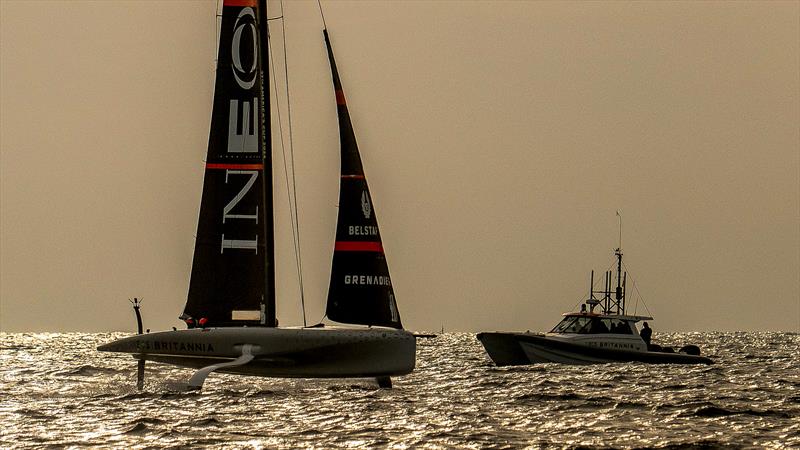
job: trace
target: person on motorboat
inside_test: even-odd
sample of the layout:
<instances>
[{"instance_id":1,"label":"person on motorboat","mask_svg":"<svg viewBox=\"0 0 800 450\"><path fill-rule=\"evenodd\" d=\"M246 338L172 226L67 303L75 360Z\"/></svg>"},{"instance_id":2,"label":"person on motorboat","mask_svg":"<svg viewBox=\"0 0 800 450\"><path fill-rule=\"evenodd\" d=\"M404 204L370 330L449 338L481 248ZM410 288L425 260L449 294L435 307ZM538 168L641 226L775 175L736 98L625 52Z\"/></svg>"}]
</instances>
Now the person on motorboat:
<instances>
[{"instance_id":1,"label":"person on motorboat","mask_svg":"<svg viewBox=\"0 0 800 450\"><path fill-rule=\"evenodd\" d=\"M647 322L643 322L643 327L640 332L640 336L644 341L648 348L650 347L651 338L652 334L652 330L649 326Z\"/></svg>"},{"instance_id":2,"label":"person on motorboat","mask_svg":"<svg viewBox=\"0 0 800 450\"><path fill-rule=\"evenodd\" d=\"M602 320L596 319L591 321L589 333L591 334L604 333L609 333L610 331L606 325L604 324Z\"/></svg>"}]
</instances>

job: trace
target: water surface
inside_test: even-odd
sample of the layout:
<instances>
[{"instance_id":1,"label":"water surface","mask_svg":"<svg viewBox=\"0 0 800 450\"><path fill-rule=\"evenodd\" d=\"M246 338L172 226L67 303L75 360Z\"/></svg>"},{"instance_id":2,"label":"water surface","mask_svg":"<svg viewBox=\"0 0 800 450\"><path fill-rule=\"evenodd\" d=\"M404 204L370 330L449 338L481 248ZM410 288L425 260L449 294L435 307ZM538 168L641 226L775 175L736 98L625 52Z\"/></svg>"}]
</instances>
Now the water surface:
<instances>
[{"instance_id":1,"label":"water surface","mask_svg":"<svg viewBox=\"0 0 800 450\"><path fill-rule=\"evenodd\" d=\"M417 370L411 375L395 378L393 390L381 390L370 380L290 380L211 374L202 392L179 392L174 386L190 377L193 371L148 363L144 392L135 390L136 362L130 356L96 352L95 347L124 334L0 334L0 448L51 447L158 448L183 446L225 448L354 448L377 447L408 448L505 448L546 447L681 448L694 446L742 448L800 448L800 335L793 333L708 333L658 334L657 343L671 345L694 343L718 363L711 366L648 365L635 363L576 366L550 364L505 368L493 367L473 333L448 333L418 342Z\"/></svg>"}]
</instances>

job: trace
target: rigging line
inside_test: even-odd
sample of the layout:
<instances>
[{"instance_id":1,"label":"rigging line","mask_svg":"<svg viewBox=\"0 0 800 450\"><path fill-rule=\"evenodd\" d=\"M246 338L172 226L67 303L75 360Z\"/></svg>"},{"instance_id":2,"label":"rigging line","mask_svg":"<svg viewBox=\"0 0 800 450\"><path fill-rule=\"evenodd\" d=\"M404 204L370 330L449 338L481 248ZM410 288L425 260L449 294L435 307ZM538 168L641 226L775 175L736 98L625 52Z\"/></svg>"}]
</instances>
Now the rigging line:
<instances>
[{"instance_id":1,"label":"rigging line","mask_svg":"<svg viewBox=\"0 0 800 450\"><path fill-rule=\"evenodd\" d=\"M653 315L650 311L639 290L637 285L635 281L634 280L633 285L633 286L637 294L637 309L638 307L638 303L640 298L642 303L646 311L648 316L652 317Z\"/></svg>"},{"instance_id":2,"label":"rigging line","mask_svg":"<svg viewBox=\"0 0 800 450\"><path fill-rule=\"evenodd\" d=\"M299 253L297 232L297 222L296 211L292 211L292 194L289 186L289 181L288 168L286 154L286 148L284 140L282 115L279 107L276 107L276 114L278 119L278 123L281 149L284 163L284 172L287 182L287 202L289 206L290 214L290 220L293 236L293 242L297 264L298 276L301 281L300 267L298 257ZM277 77L273 75L273 85L277 99L278 90L277 81ZM274 71L275 64L274 61L274 50L270 52L271 65ZM301 284L301 303L304 303ZM304 325L306 321L305 316L305 310L303 310L304 318ZM271 39L268 44L271 50ZM285 50L285 41L284 43L284 52Z\"/></svg>"},{"instance_id":3,"label":"rigging line","mask_svg":"<svg viewBox=\"0 0 800 450\"><path fill-rule=\"evenodd\" d=\"M219 9L220 0L217 0L215 7L215 43L219 43L219 25L216 23L221 20L220 7Z\"/></svg>"},{"instance_id":4,"label":"rigging line","mask_svg":"<svg viewBox=\"0 0 800 450\"><path fill-rule=\"evenodd\" d=\"M289 85L290 81L288 70L288 54L286 45L285 20L282 28L283 44L284 68L284 75L286 82L287 115L287 119L289 134L289 153L291 161L292 173L291 172L292 191L293 207L296 226L295 244L296 258L298 269L299 284L304 327L307 326L304 291L300 236L300 231L299 210L297 206L297 198L296 175L294 154L293 147L293 127L290 91ZM280 0L282 18L285 13L283 0Z\"/></svg>"},{"instance_id":5,"label":"rigging line","mask_svg":"<svg viewBox=\"0 0 800 450\"><path fill-rule=\"evenodd\" d=\"M321 0L317 0L318 5L321 17L323 24L323 28L327 30L327 26L325 20L324 15L321 4Z\"/></svg>"},{"instance_id":6,"label":"rigging line","mask_svg":"<svg viewBox=\"0 0 800 450\"><path fill-rule=\"evenodd\" d=\"M327 31L327 26L325 20L320 0L317 0L321 18L323 23L323 29ZM322 323L327 317L327 309L323 314L323 316L319 323ZM339 205L337 203L337 209Z\"/></svg>"},{"instance_id":7,"label":"rigging line","mask_svg":"<svg viewBox=\"0 0 800 450\"><path fill-rule=\"evenodd\" d=\"M214 63L215 71L218 62L218 58L220 35L221 23L222 19L221 4L219 3L223 0L217 0L215 8L215 42Z\"/></svg>"},{"instance_id":8,"label":"rigging line","mask_svg":"<svg viewBox=\"0 0 800 450\"><path fill-rule=\"evenodd\" d=\"M636 284L635 279L632 275L631 277L630 277L633 283L632 283L638 297L637 300L637 308L638 306L638 300L641 299L641 301L648 315L652 317L652 314L649 309L642 295L638 289L637 282ZM622 264L626 272L631 273L630 271L624 262Z\"/></svg>"}]
</instances>

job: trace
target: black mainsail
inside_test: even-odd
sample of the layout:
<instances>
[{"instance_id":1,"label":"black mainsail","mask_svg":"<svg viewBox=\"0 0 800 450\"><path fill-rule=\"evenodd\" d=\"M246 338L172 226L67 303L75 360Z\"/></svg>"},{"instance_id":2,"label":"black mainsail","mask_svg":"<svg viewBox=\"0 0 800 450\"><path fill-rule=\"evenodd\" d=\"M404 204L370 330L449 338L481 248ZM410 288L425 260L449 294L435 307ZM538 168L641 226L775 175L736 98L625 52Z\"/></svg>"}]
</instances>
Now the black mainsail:
<instances>
[{"instance_id":1,"label":"black mainsail","mask_svg":"<svg viewBox=\"0 0 800 450\"><path fill-rule=\"evenodd\" d=\"M266 25L264 4L260 9L254 0L225 0L223 6L212 116L199 218L188 297L182 318L206 319L206 326L275 325L274 298L274 271L273 267L271 153L270 149L268 109L263 80L267 71L264 40Z\"/></svg>"},{"instance_id":2,"label":"black mainsail","mask_svg":"<svg viewBox=\"0 0 800 450\"><path fill-rule=\"evenodd\" d=\"M326 312L328 318L337 322L402 328L373 205L337 69L329 37L326 29L324 35L330 63L337 105L341 152L341 176L336 238Z\"/></svg>"}]
</instances>

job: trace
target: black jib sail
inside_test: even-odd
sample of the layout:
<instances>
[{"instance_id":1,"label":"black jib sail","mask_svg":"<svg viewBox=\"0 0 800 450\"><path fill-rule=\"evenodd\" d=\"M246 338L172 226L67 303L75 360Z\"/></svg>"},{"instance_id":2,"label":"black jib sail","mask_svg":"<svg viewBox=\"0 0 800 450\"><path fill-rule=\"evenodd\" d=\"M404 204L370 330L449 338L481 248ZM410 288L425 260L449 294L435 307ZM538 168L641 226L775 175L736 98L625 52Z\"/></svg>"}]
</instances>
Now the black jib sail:
<instances>
[{"instance_id":1,"label":"black jib sail","mask_svg":"<svg viewBox=\"0 0 800 450\"><path fill-rule=\"evenodd\" d=\"M272 231L272 194L270 150L266 140L268 119L263 111L262 77L266 70L265 58L260 54L264 11L258 7L256 0L225 0L223 5L212 117L199 218L188 298L182 318L197 321L204 317L206 326L274 325L274 305L271 273Z\"/></svg>"},{"instance_id":2,"label":"black jib sail","mask_svg":"<svg viewBox=\"0 0 800 450\"><path fill-rule=\"evenodd\" d=\"M376 218L363 168L328 34L326 29L324 35L330 62L337 105L341 151L341 178L336 238L326 312L329 319L344 323L383 326L402 328Z\"/></svg>"}]
</instances>

